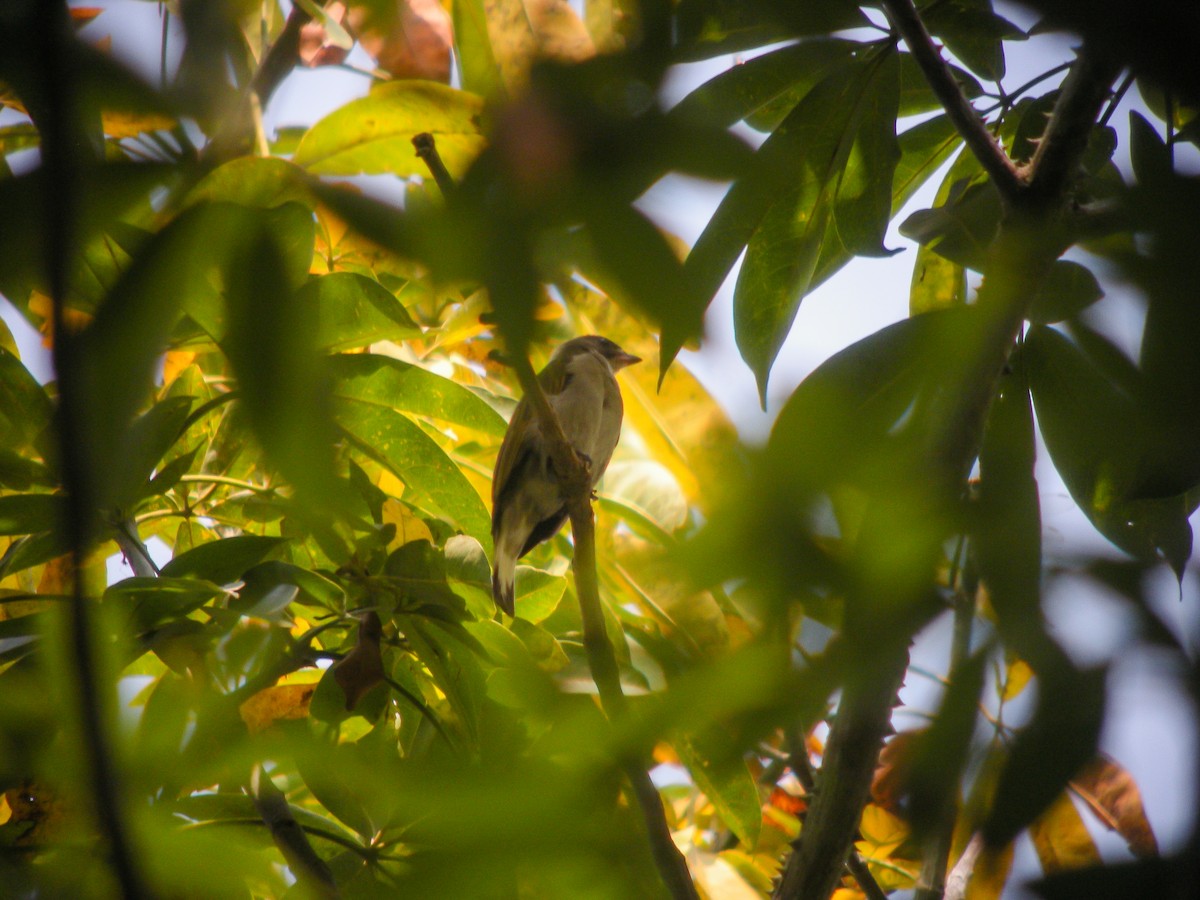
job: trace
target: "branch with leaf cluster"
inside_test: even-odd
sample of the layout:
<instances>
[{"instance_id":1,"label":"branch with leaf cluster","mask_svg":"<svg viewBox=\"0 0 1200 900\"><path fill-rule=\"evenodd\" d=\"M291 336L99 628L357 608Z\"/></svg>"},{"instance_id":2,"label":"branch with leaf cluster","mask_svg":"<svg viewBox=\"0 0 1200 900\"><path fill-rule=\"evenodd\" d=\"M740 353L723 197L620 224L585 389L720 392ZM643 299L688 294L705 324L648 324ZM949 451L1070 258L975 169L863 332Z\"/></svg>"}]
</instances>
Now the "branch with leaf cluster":
<instances>
[{"instance_id":1,"label":"branch with leaf cluster","mask_svg":"<svg viewBox=\"0 0 1200 900\"><path fill-rule=\"evenodd\" d=\"M944 497L957 496L979 451L984 427L1000 377L1042 277L1070 241L1058 217L1065 209L1073 174L1119 67L1084 47L1070 69L1032 161L1021 169L1012 162L966 98L909 0L884 0L884 7L955 126L999 191L1007 211L989 254L985 283L978 300L979 330L963 350L929 419L935 426L926 452L931 470L943 481L937 488ZM878 664L872 676L848 683L831 730L815 796L799 845L789 859L774 896L783 900L826 900L836 886L852 846L880 747L891 725L891 708L908 663L907 634L897 635L895 645L876 649Z\"/></svg>"}]
</instances>

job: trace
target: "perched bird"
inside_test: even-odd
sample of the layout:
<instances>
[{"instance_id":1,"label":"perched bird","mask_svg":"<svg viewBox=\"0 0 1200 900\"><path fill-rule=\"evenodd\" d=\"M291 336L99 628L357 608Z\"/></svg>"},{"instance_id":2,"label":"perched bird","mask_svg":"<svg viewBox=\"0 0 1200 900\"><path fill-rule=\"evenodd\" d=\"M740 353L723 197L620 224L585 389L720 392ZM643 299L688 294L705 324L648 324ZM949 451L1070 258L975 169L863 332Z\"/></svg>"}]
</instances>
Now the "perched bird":
<instances>
[{"instance_id":1,"label":"perched bird","mask_svg":"<svg viewBox=\"0 0 1200 900\"><path fill-rule=\"evenodd\" d=\"M510 422L499 453L493 479L492 533L494 541L493 596L498 608L514 616L514 585L516 561L538 544L556 535L568 517L568 508L535 412L526 397L520 401ZM623 414L623 403L614 372L641 360L604 337L592 335L572 339L559 346L538 378L570 444L589 463L590 483L593 489L606 469L619 438Z\"/></svg>"}]
</instances>

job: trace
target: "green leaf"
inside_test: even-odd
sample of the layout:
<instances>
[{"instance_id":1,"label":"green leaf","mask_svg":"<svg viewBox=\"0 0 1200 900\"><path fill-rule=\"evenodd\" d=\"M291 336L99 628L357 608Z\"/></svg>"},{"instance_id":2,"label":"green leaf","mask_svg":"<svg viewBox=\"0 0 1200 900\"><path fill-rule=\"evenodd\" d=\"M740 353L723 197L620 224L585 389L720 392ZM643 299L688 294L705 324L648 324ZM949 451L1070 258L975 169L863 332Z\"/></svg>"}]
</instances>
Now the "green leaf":
<instances>
[{"instance_id":1,"label":"green leaf","mask_svg":"<svg viewBox=\"0 0 1200 900\"><path fill-rule=\"evenodd\" d=\"M478 737L480 712L486 698L486 679L476 655L462 639L466 638L478 645L460 626L456 635L444 622L411 615L397 615L395 619L398 630L407 638L417 656L427 667L466 731L473 739Z\"/></svg>"},{"instance_id":2,"label":"green leaf","mask_svg":"<svg viewBox=\"0 0 1200 900\"><path fill-rule=\"evenodd\" d=\"M335 612L343 612L347 596L340 585L321 574L281 561L269 560L260 563L245 571L241 579L245 584L238 592L237 601L231 601L228 607L244 615L265 617L282 609L294 599L301 598L304 603L317 605ZM283 601L285 593L289 599Z\"/></svg>"},{"instance_id":3,"label":"green leaf","mask_svg":"<svg viewBox=\"0 0 1200 900\"><path fill-rule=\"evenodd\" d=\"M916 315L926 312L963 305L966 300L966 279L963 267L938 254L926 246L919 246L914 265L909 297L909 315Z\"/></svg>"},{"instance_id":4,"label":"green leaf","mask_svg":"<svg viewBox=\"0 0 1200 900\"><path fill-rule=\"evenodd\" d=\"M942 105L930 87L927 79L912 54L903 51L900 55L900 94L898 115L904 117L941 109ZM969 99L975 99L983 94L983 89L979 82L967 72L951 64L950 70L962 93Z\"/></svg>"},{"instance_id":5,"label":"green leaf","mask_svg":"<svg viewBox=\"0 0 1200 900\"><path fill-rule=\"evenodd\" d=\"M311 279L297 294L296 303L311 306L317 312L316 341L318 346L333 352L362 347L379 340L401 340L420 336L422 332L395 295L371 278L351 272L336 272Z\"/></svg>"},{"instance_id":6,"label":"green leaf","mask_svg":"<svg viewBox=\"0 0 1200 900\"><path fill-rule=\"evenodd\" d=\"M671 741L681 760L688 769L697 786L712 802L724 822L748 850L756 845L762 821L762 803L756 783L744 759L730 752L729 739L713 730L699 735L680 735Z\"/></svg>"},{"instance_id":7,"label":"green leaf","mask_svg":"<svg viewBox=\"0 0 1200 900\"><path fill-rule=\"evenodd\" d=\"M48 494L18 494L0 497L0 535L10 536L32 534L51 530L57 527L66 511L65 499L62 495Z\"/></svg>"},{"instance_id":8,"label":"green leaf","mask_svg":"<svg viewBox=\"0 0 1200 900\"><path fill-rule=\"evenodd\" d=\"M808 41L784 47L732 66L694 90L670 111L669 117L689 121L695 121L721 127L728 127L743 119L760 131L773 131L794 107L834 66L849 64L856 48L862 46L855 42L832 39Z\"/></svg>"},{"instance_id":9,"label":"green leaf","mask_svg":"<svg viewBox=\"0 0 1200 900\"><path fill-rule=\"evenodd\" d=\"M775 4L767 0L684 0L676 7L676 34L675 61L695 61L764 45L803 35L817 35L867 25L867 19L851 0L813 0L800 4Z\"/></svg>"},{"instance_id":10,"label":"green leaf","mask_svg":"<svg viewBox=\"0 0 1200 900\"><path fill-rule=\"evenodd\" d=\"M1016 737L996 788L993 805L982 829L984 840L989 847L1004 847L1066 789L1068 783L1095 754L1105 711L1105 670L1077 671L1065 663L1039 672L1038 705L1029 724Z\"/></svg>"},{"instance_id":11,"label":"green leaf","mask_svg":"<svg viewBox=\"0 0 1200 900\"><path fill-rule=\"evenodd\" d=\"M1094 274L1085 266L1068 260L1056 260L1041 283L1029 310L1029 321L1035 324L1050 324L1072 318L1105 295Z\"/></svg>"},{"instance_id":12,"label":"green leaf","mask_svg":"<svg viewBox=\"0 0 1200 900\"><path fill-rule=\"evenodd\" d=\"M999 629L1008 646L1032 662L1040 646L1042 554L1042 533L1038 486L1034 474L1036 452L1033 417L1023 352L1016 353L1010 364L1010 371L1002 377L987 420L980 455L980 483L978 508L972 535L972 547L997 615Z\"/></svg>"},{"instance_id":13,"label":"green leaf","mask_svg":"<svg viewBox=\"0 0 1200 900\"><path fill-rule=\"evenodd\" d=\"M260 230L231 261L227 293L228 329L222 345L238 379L240 402L267 456L309 505L328 510L337 504L338 490L333 474L333 430L330 390L315 349L316 307L291 291L284 253L270 233ZM264 325L270 330L267 341L261 336ZM307 245L311 248L311 215Z\"/></svg>"},{"instance_id":14,"label":"green leaf","mask_svg":"<svg viewBox=\"0 0 1200 900\"><path fill-rule=\"evenodd\" d=\"M194 578L164 576L160 577L131 577L115 583L105 590L103 602L124 611L138 632L145 631L162 622L184 616L214 599L226 595L225 590L211 581Z\"/></svg>"},{"instance_id":15,"label":"green leaf","mask_svg":"<svg viewBox=\"0 0 1200 900\"><path fill-rule=\"evenodd\" d=\"M941 115L928 120L900 134L897 139L900 153L892 183L892 198L890 216L894 216L961 143L961 138L946 116ZM831 222L821 249L821 254L809 289L814 289L834 274L851 259L852 255L837 238L835 223Z\"/></svg>"},{"instance_id":16,"label":"green leaf","mask_svg":"<svg viewBox=\"0 0 1200 900\"><path fill-rule=\"evenodd\" d=\"M1138 112L1130 111L1129 139L1131 160L1135 177L1141 185L1162 185L1170 178L1173 168L1171 154L1164 141L1150 123Z\"/></svg>"},{"instance_id":17,"label":"green leaf","mask_svg":"<svg viewBox=\"0 0 1200 900\"><path fill-rule=\"evenodd\" d=\"M515 596L515 608L520 618L532 623L538 623L546 619L558 608L567 587L567 578L530 566L518 565L516 569Z\"/></svg>"},{"instance_id":18,"label":"green leaf","mask_svg":"<svg viewBox=\"0 0 1200 900\"><path fill-rule=\"evenodd\" d=\"M25 447L39 438L49 424L53 409L52 403L45 390L29 372L17 356L6 349L0 347L0 443L15 450Z\"/></svg>"},{"instance_id":19,"label":"green leaf","mask_svg":"<svg viewBox=\"0 0 1200 900\"><path fill-rule=\"evenodd\" d=\"M453 29L455 37L455 45L464 89L486 98L502 99L505 93L504 86L493 52L488 30L486 9L483 0L461 0L452 5Z\"/></svg>"},{"instance_id":20,"label":"green leaf","mask_svg":"<svg viewBox=\"0 0 1200 900\"><path fill-rule=\"evenodd\" d=\"M440 156L453 177L459 179L486 144L480 128L484 101L477 95L432 82L399 80L378 84L368 96L346 104L315 124L303 138L293 158L294 163L315 174L333 175L392 174L407 177L417 175L428 177L429 171L415 153L411 140L417 133L427 132L434 135Z\"/></svg>"},{"instance_id":21,"label":"green leaf","mask_svg":"<svg viewBox=\"0 0 1200 900\"><path fill-rule=\"evenodd\" d=\"M120 506L138 501L146 496L151 476L160 465L162 458L181 436L193 403L192 397L171 397L157 403L131 423L127 437L129 451L112 462L113 500Z\"/></svg>"},{"instance_id":22,"label":"green leaf","mask_svg":"<svg viewBox=\"0 0 1200 900\"><path fill-rule=\"evenodd\" d=\"M16 491L26 491L33 485L46 487L56 484L56 479L47 467L14 451L0 446L0 485Z\"/></svg>"},{"instance_id":23,"label":"green leaf","mask_svg":"<svg viewBox=\"0 0 1200 900\"><path fill-rule=\"evenodd\" d=\"M307 173L294 163L275 157L239 157L220 166L206 175L184 198L184 205L189 206L204 202L231 202L250 207L268 209L292 202L312 207L315 203Z\"/></svg>"},{"instance_id":24,"label":"green leaf","mask_svg":"<svg viewBox=\"0 0 1200 900\"><path fill-rule=\"evenodd\" d=\"M969 269L982 272L986 263L987 251L999 227L1002 209L999 193L990 182L980 183L957 182L963 189L958 192L953 185L946 205L915 212L906 219L900 228L901 234L929 247L940 255Z\"/></svg>"},{"instance_id":25,"label":"green leaf","mask_svg":"<svg viewBox=\"0 0 1200 900\"><path fill-rule=\"evenodd\" d=\"M805 151L804 140L806 133L802 126L806 115L803 104L795 109L756 152L754 161L747 173L732 185L685 260L685 272L693 288L702 296L711 298L716 293L740 254L759 226L771 205L794 181ZM838 69L823 80L826 85L850 80L853 70L847 66ZM673 360L680 347L664 340L661 354L664 360Z\"/></svg>"},{"instance_id":26,"label":"green leaf","mask_svg":"<svg viewBox=\"0 0 1200 900\"><path fill-rule=\"evenodd\" d=\"M946 2L928 2L920 11L922 20L931 34L942 39L949 50L975 73L992 82L998 82L1004 77L1006 69L1002 41L1007 40L1025 40L1025 32L992 11L990 0L946 0Z\"/></svg>"},{"instance_id":27,"label":"green leaf","mask_svg":"<svg viewBox=\"0 0 1200 900\"><path fill-rule=\"evenodd\" d=\"M230 584L240 579L247 570L261 562L273 551L285 542L284 538L250 535L240 535L202 544L174 558L161 569L161 576L175 578L198 578L222 585Z\"/></svg>"},{"instance_id":28,"label":"green leaf","mask_svg":"<svg viewBox=\"0 0 1200 900\"><path fill-rule=\"evenodd\" d=\"M1191 555L1192 533L1187 519L1196 506L1186 495L1139 500L1133 495L1141 480L1155 434L1146 421L1136 390L1129 390L1128 362L1114 367L1112 360L1115 348L1106 354L1085 348L1050 328L1038 327L1029 332L1024 352L1041 430L1051 456L1073 499L1103 535L1132 556L1149 561L1165 558L1179 574ZM1103 340L1093 335L1089 340L1092 345Z\"/></svg>"},{"instance_id":29,"label":"green leaf","mask_svg":"<svg viewBox=\"0 0 1200 900\"><path fill-rule=\"evenodd\" d=\"M0 207L11 222L21 222L21 227L11 227L0 230L0 293L21 309L26 309L31 290L36 288L47 295L50 287L45 283L43 241L47 231L46 215L47 175L45 167L40 167L32 173L14 178L0 179ZM110 163L91 171L82 183L76 200L78 213L74 238L77 247L87 247L122 215L146 201L147 195L175 172L171 167L154 164ZM77 273L77 266L72 265L72 274Z\"/></svg>"},{"instance_id":30,"label":"green leaf","mask_svg":"<svg viewBox=\"0 0 1200 900\"><path fill-rule=\"evenodd\" d=\"M449 620L456 620L462 617L464 610L463 601L449 588L446 561L443 551L422 539L403 544L389 555L384 570L394 588L400 608L406 611L417 611L424 615Z\"/></svg>"},{"instance_id":31,"label":"green leaf","mask_svg":"<svg viewBox=\"0 0 1200 900\"><path fill-rule=\"evenodd\" d=\"M334 392L338 397L381 409L398 410L461 426L495 437L502 437L508 425L503 417L478 395L459 384L421 367L389 357L367 354L346 354L332 357L326 362L335 380Z\"/></svg>"},{"instance_id":32,"label":"green leaf","mask_svg":"<svg viewBox=\"0 0 1200 900\"><path fill-rule=\"evenodd\" d=\"M898 88L896 53L887 51L855 68L839 71L822 81L800 102L779 130L793 132L803 154L797 179L772 203L750 240L734 293L735 334L740 352L756 376L761 400L765 407L767 382L771 367L813 278L831 216L845 248L859 252L878 249L891 209L891 177L899 155L893 131ZM840 219L834 214L837 200L842 202Z\"/></svg>"},{"instance_id":33,"label":"green leaf","mask_svg":"<svg viewBox=\"0 0 1200 900\"><path fill-rule=\"evenodd\" d=\"M968 761L987 669L988 654L985 650L968 659L954 671L937 714L928 730L919 737L908 780L910 795L907 810L918 838L930 839L948 816L953 814L962 777Z\"/></svg>"},{"instance_id":34,"label":"green leaf","mask_svg":"<svg viewBox=\"0 0 1200 900\"><path fill-rule=\"evenodd\" d=\"M659 326L664 344L678 347L700 335L708 297L689 289L689 281L676 255L658 228L633 206L610 202L598 197L588 204L588 233L591 239L599 272L588 272L604 287L612 278L619 286L616 296L625 299ZM660 356L660 379L671 361Z\"/></svg>"},{"instance_id":35,"label":"green leaf","mask_svg":"<svg viewBox=\"0 0 1200 900\"><path fill-rule=\"evenodd\" d=\"M352 397L340 397L342 401L335 412L335 420L362 453L385 467L404 482L411 492L405 499L431 511L478 540L487 548L491 548L490 517L481 497L447 453L413 421L392 409L358 401Z\"/></svg>"}]
</instances>

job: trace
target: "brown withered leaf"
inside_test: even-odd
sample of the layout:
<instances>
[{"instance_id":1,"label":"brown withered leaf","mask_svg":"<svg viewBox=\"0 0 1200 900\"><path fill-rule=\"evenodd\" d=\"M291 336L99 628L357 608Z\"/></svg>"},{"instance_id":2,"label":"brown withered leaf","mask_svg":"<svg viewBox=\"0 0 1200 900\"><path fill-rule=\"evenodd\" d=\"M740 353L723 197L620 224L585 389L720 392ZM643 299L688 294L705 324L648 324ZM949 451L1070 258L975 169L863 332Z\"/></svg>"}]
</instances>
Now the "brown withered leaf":
<instances>
[{"instance_id":1,"label":"brown withered leaf","mask_svg":"<svg viewBox=\"0 0 1200 900\"><path fill-rule=\"evenodd\" d=\"M451 72L451 50L454 36L451 16L438 0L398 0L395 15L390 17L390 21L364 20L361 8L352 9L349 20L358 35L361 46L376 59L379 68L397 78L423 79L449 83Z\"/></svg>"},{"instance_id":2,"label":"brown withered leaf","mask_svg":"<svg viewBox=\"0 0 1200 900\"><path fill-rule=\"evenodd\" d=\"M313 19L302 27L300 37L299 53L300 60L305 66L312 67L327 65L337 65L343 63L350 49L338 45L330 40L325 24L319 19ZM339 2L332 2L325 7L326 14L335 22L342 24L347 15L346 4Z\"/></svg>"},{"instance_id":3,"label":"brown withered leaf","mask_svg":"<svg viewBox=\"0 0 1200 900\"><path fill-rule=\"evenodd\" d=\"M1067 792L1063 792L1029 827L1029 832L1043 869L1047 875L1099 864L1100 856L1083 820Z\"/></svg>"},{"instance_id":4,"label":"brown withered leaf","mask_svg":"<svg viewBox=\"0 0 1200 900\"><path fill-rule=\"evenodd\" d=\"M277 721L300 719L307 717L312 697L317 687L316 683L274 685L256 693L240 705L239 712L250 733L254 734L264 730Z\"/></svg>"},{"instance_id":5,"label":"brown withered leaf","mask_svg":"<svg viewBox=\"0 0 1200 900\"><path fill-rule=\"evenodd\" d=\"M1136 856L1144 858L1158 856L1158 847L1156 837L1144 809L1139 789L1131 774L1112 758L1100 754L1069 784L1106 827L1119 833Z\"/></svg>"},{"instance_id":6,"label":"brown withered leaf","mask_svg":"<svg viewBox=\"0 0 1200 900\"><path fill-rule=\"evenodd\" d=\"M914 754L923 731L908 731L896 734L881 750L871 785L871 798L874 803L884 809L894 813L901 809L901 802L907 791Z\"/></svg>"},{"instance_id":7,"label":"brown withered leaf","mask_svg":"<svg viewBox=\"0 0 1200 900\"><path fill-rule=\"evenodd\" d=\"M570 62L578 62L594 56L596 51L595 44L583 21L566 0L525 0L525 7L538 47L539 53L550 58Z\"/></svg>"},{"instance_id":8,"label":"brown withered leaf","mask_svg":"<svg viewBox=\"0 0 1200 900\"><path fill-rule=\"evenodd\" d=\"M353 649L332 667L334 678L345 694L347 711L352 711L366 694L383 680L384 672L381 652L382 624L378 615L372 611L360 616L357 640Z\"/></svg>"}]
</instances>

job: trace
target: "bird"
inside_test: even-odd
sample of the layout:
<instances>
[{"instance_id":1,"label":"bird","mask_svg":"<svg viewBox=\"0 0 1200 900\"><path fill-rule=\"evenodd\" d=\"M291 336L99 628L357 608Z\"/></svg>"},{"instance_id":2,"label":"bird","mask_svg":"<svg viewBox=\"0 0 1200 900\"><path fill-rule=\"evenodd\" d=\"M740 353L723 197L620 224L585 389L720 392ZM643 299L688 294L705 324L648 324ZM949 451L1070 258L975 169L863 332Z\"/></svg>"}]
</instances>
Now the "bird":
<instances>
[{"instance_id":1,"label":"bird","mask_svg":"<svg viewBox=\"0 0 1200 900\"><path fill-rule=\"evenodd\" d=\"M492 533L494 546L493 597L498 608L510 616L515 616L515 561L559 532L568 517L567 503L536 414L527 397L520 401L509 423L498 456L492 483ZM568 340L559 346L537 378L561 424L564 435L589 468L590 487L594 489L608 465L620 436L624 405L614 373L641 360L603 336L589 335Z\"/></svg>"}]
</instances>

